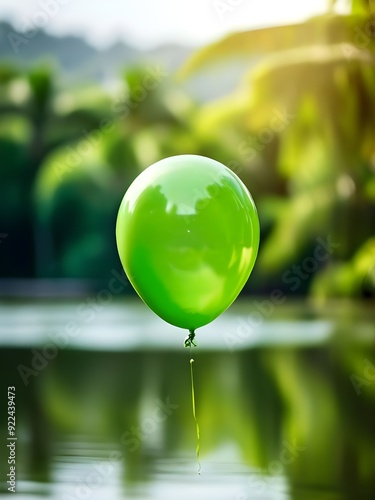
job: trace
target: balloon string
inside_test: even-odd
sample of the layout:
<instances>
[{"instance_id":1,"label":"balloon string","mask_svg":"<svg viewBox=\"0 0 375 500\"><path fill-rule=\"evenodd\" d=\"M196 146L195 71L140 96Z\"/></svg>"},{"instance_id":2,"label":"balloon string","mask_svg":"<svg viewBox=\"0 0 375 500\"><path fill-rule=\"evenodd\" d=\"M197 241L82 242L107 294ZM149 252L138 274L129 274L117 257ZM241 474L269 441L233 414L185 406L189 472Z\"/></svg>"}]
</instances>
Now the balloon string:
<instances>
[{"instance_id":1,"label":"balloon string","mask_svg":"<svg viewBox=\"0 0 375 500\"><path fill-rule=\"evenodd\" d=\"M190 367L191 384L192 406L192 411L194 419L196 426L197 444L196 449L196 459L198 466L198 474L201 475L200 452L200 430L196 414L195 395L194 382L193 367L194 359L192 358L191 351L192 346L198 345L194 342L195 332L192 330L190 330L189 336L186 338L184 343L185 347L189 347Z\"/></svg>"}]
</instances>

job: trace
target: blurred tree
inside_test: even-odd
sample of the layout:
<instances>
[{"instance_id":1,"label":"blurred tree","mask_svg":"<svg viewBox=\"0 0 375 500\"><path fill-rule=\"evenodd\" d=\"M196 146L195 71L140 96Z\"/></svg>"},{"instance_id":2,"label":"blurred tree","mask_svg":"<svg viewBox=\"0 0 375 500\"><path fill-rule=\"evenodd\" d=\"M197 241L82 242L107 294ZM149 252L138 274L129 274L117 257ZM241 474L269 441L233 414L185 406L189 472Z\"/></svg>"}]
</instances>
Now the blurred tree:
<instances>
[{"instance_id":1,"label":"blurred tree","mask_svg":"<svg viewBox=\"0 0 375 500\"><path fill-rule=\"evenodd\" d=\"M147 67L131 67L124 71L121 86L114 96L111 104L102 115L99 125L76 136L69 144L54 149L42 163L35 187L35 197L38 217L39 237L39 275L59 277L63 276L106 279L112 268L120 266L115 243L115 223L120 202L127 188L140 171L159 159L188 150L196 153L197 143L191 139L188 121L192 104L184 95L177 92L165 78L152 78Z\"/></svg>"},{"instance_id":2,"label":"blurred tree","mask_svg":"<svg viewBox=\"0 0 375 500\"><path fill-rule=\"evenodd\" d=\"M2 167L0 173L0 186L1 192L0 203L1 213L0 220L1 230L10 235L3 247L2 258L0 262L0 272L2 276L17 277L31 277L36 275L35 237L38 232L34 215L33 187L41 163L50 150L70 140L81 132L83 127L91 128L98 122L100 115L97 111L97 107L79 107L72 112L62 113L57 109L55 100L56 92L50 70L44 67L34 68L25 73L4 62L0 67L0 147Z\"/></svg>"}]
</instances>

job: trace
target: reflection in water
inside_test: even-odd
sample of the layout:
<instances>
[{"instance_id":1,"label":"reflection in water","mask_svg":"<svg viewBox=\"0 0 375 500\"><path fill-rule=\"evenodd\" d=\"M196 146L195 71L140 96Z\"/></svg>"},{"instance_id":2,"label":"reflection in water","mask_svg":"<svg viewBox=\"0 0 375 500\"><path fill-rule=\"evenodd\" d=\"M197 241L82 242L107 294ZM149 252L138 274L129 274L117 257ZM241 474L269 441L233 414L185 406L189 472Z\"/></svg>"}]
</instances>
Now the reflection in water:
<instances>
[{"instance_id":1,"label":"reflection in water","mask_svg":"<svg viewBox=\"0 0 375 500\"><path fill-rule=\"evenodd\" d=\"M115 499L119 498L182 499L188 498L245 500L250 499L367 499L375 490L374 432L373 427L375 411L375 357L374 340L366 323L361 329L356 322L356 331L367 332L362 339L348 335L349 323L342 341L320 346L307 347L270 345L236 352L199 350L194 351L197 412L201 430L202 477L197 476L194 454L196 439L191 407L188 355L187 350L150 350L101 352L65 349L24 386L16 369L19 363L30 366L30 349L10 348L1 350L1 395L17 379L17 471L19 494L23 491L26 499L39 498L86 498ZM1 472L7 469L5 446L0 449ZM2 436L6 434L6 421L3 411L1 417Z\"/></svg>"}]
</instances>

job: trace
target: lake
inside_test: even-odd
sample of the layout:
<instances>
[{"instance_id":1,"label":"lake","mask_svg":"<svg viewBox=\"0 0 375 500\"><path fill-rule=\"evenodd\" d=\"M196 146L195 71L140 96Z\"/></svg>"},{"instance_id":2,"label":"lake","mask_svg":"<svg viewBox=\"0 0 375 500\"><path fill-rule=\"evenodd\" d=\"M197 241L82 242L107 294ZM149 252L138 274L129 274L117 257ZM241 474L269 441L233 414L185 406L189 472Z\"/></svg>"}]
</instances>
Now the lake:
<instances>
[{"instance_id":1,"label":"lake","mask_svg":"<svg viewBox=\"0 0 375 500\"><path fill-rule=\"evenodd\" d=\"M1 418L0 473L1 493L4 498L13 498L7 475L15 473L15 486L18 500L129 499L300 500L375 499L375 311L373 303L338 302L320 305L288 300L276 306L266 299L241 299L213 323L197 331L198 346L192 349L197 417L200 429L200 476L196 459L197 436L192 411L189 352L183 345L186 332L162 322L138 300L125 298L103 304L85 299L57 301L1 301L0 306ZM13 437L8 432L7 399L16 416ZM15 471L10 470L13 456Z\"/></svg>"}]
</instances>

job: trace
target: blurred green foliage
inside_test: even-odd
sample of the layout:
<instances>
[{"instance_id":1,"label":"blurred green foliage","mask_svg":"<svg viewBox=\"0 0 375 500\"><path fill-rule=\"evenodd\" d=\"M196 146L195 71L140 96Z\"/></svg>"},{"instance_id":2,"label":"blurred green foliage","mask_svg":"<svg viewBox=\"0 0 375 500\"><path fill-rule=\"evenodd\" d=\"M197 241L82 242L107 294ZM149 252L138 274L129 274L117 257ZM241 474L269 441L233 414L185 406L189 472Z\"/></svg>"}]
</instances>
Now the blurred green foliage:
<instances>
[{"instance_id":1,"label":"blurred green foliage","mask_svg":"<svg viewBox=\"0 0 375 500\"><path fill-rule=\"evenodd\" d=\"M251 290L264 293L277 286L289 293L287 276L296 274L300 282L297 293L311 291L316 297L373 295L375 288L374 266L375 188L375 60L372 3L363 1L352 1L352 12L347 15L335 15L333 1L327 14L299 24L237 33L197 52L181 69L178 77L186 78L213 63L224 65L230 58L240 55L247 57L250 67L234 94L198 107L173 79L144 67L127 67L116 90L87 85L70 89L59 88L54 74L45 66L22 71L5 62L0 65L0 230L10 236L1 249L0 272L2 277L53 277L104 278L118 263L114 234L115 219L122 196L135 176L150 164L166 156L189 153L206 155L225 163L239 175L250 189L259 208L262 230L262 243L258 262L251 281ZM319 237L335 241L335 247L326 260L313 263Z\"/></svg>"},{"instance_id":2,"label":"blurred green foliage","mask_svg":"<svg viewBox=\"0 0 375 500\"><path fill-rule=\"evenodd\" d=\"M198 126L203 135L223 140L233 148L234 170L243 176L257 200L265 233L257 267L261 278L278 282L284 270L296 265L309 274L308 264L315 255L316 238L329 234L336 246L328 262L313 275L312 291L318 296L360 296L364 292L363 281L372 281L375 258L373 238L375 226L375 135L375 39L373 31L374 14L372 3L353 1L351 15L337 15L333 11L300 24L236 33L197 52L180 71L180 78L186 78L210 64L240 55L257 58L234 94L206 106L199 111Z\"/></svg>"}]
</instances>

